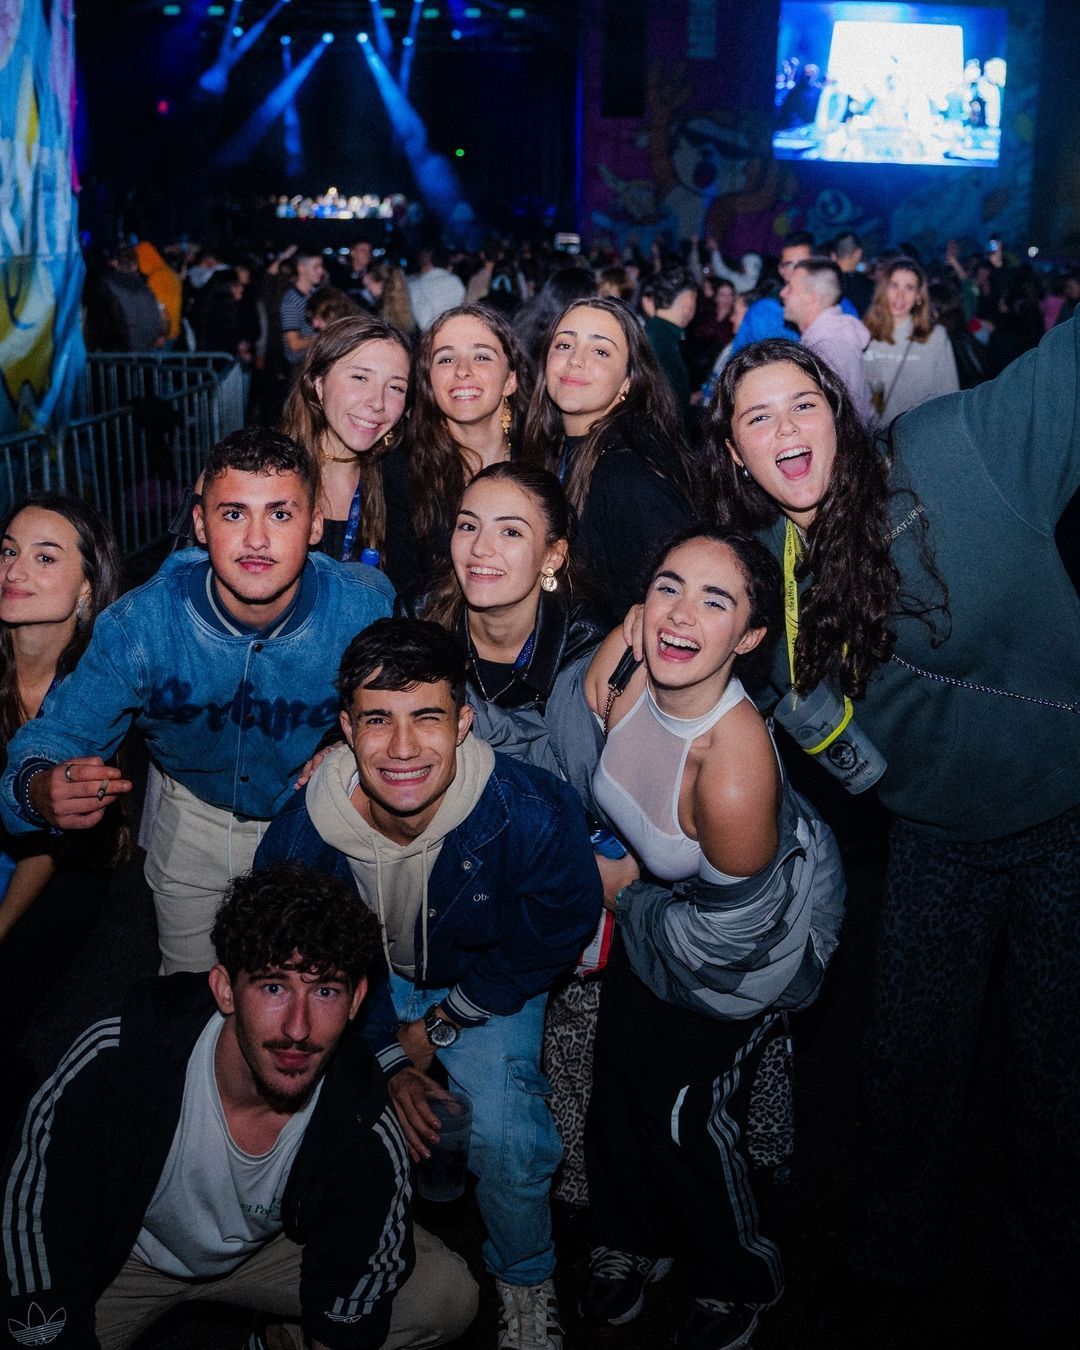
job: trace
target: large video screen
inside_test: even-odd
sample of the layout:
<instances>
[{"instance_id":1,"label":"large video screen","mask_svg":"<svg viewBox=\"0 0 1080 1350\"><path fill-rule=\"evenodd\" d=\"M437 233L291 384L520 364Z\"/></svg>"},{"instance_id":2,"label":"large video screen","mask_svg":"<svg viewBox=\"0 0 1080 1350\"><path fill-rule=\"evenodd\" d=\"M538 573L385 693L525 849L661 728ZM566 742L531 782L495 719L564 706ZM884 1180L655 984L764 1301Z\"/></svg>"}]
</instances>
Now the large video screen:
<instances>
[{"instance_id":1,"label":"large video screen","mask_svg":"<svg viewBox=\"0 0 1080 1350\"><path fill-rule=\"evenodd\" d=\"M911 4L782 0L775 86L773 147L776 158L838 162L993 167L999 159L1006 66L1006 12L1000 9Z\"/></svg>"}]
</instances>

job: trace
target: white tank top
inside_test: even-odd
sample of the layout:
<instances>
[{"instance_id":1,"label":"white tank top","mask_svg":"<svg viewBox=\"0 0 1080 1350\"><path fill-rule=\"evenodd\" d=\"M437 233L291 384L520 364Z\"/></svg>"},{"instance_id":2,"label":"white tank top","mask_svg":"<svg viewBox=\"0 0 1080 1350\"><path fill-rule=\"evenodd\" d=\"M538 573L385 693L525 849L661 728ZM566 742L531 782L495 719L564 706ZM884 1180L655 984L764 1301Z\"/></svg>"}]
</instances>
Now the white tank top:
<instances>
[{"instance_id":1,"label":"white tank top","mask_svg":"<svg viewBox=\"0 0 1080 1350\"><path fill-rule=\"evenodd\" d=\"M680 719L661 711L647 685L631 709L611 730L592 780L595 799L622 837L631 845L649 872L662 881L672 882L699 875L717 885L739 879L715 870L704 856L698 842L685 834L679 824L679 795L687 756L693 742L707 732L746 696L740 681L733 676L717 705L696 719Z\"/></svg>"}]
</instances>

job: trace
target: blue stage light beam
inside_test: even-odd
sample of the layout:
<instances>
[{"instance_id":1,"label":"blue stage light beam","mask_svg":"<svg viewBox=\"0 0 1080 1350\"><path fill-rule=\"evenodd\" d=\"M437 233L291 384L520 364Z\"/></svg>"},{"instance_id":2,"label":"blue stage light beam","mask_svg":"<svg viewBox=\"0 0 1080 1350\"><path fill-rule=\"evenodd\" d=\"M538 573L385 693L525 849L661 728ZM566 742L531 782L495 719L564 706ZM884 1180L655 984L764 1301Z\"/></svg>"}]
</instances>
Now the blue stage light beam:
<instances>
[{"instance_id":1,"label":"blue stage light beam","mask_svg":"<svg viewBox=\"0 0 1080 1350\"><path fill-rule=\"evenodd\" d=\"M407 96L411 75L412 66L415 50L416 36L423 6L424 0L413 0L413 4L407 34L402 41L402 55L399 70L398 83L402 94Z\"/></svg>"},{"instance_id":2,"label":"blue stage light beam","mask_svg":"<svg viewBox=\"0 0 1080 1350\"><path fill-rule=\"evenodd\" d=\"M381 0L370 0L372 15L372 21L378 53L384 62L389 62L393 54L393 40L385 17L382 12Z\"/></svg>"},{"instance_id":3,"label":"blue stage light beam","mask_svg":"<svg viewBox=\"0 0 1080 1350\"><path fill-rule=\"evenodd\" d=\"M293 97L283 109L284 149L287 181L293 180L302 168L303 158L299 113ZM293 66L291 44L284 44L281 49L284 79L288 81L293 74Z\"/></svg>"},{"instance_id":4,"label":"blue stage light beam","mask_svg":"<svg viewBox=\"0 0 1080 1350\"><path fill-rule=\"evenodd\" d=\"M224 94L231 68L259 41L268 26L289 0L278 0L249 28L243 31L242 37L236 39L231 36L243 0L234 0L233 9L217 60L200 78L200 87L210 93Z\"/></svg>"},{"instance_id":5,"label":"blue stage light beam","mask_svg":"<svg viewBox=\"0 0 1080 1350\"><path fill-rule=\"evenodd\" d=\"M390 118L393 130L411 167L422 198L440 220L446 221L463 198L456 173L447 159L430 148L424 123L374 48L374 44L367 42L360 46Z\"/></svg>"},{"instance_id":6,"label":"blue stage light beam","mask_svg":"<svg viewBox=\"0 0 1080 1350\"><path fill-rule=\"evenodd\" d=\"M320 39L310 51L289 72L239 130L226 143L217 156L217 165L221 168L232 168L244 162L265 136L273 124L293 101L300 87L310 74L316 63L329 46ZM291 47L283 44L283 52L287 52L291 59Z\"/></svg>"}]
</instances>

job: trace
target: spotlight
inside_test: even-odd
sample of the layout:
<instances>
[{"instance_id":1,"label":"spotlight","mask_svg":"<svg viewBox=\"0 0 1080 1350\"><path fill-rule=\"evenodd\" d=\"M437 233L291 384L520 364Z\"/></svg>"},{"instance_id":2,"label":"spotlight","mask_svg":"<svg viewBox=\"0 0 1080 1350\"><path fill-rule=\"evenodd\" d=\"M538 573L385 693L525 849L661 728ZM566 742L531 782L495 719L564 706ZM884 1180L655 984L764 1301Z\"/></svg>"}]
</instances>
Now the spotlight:
<instances>
[{"instance_id":1,"label":"spotlight","mask_svg":"<svg viewBox=\"0 0 1080 1350\"><path fill-rule=\"evenodd\" d=\"M465 157L465 149L460 147L455 149L454 153L456 157L460 159Z\"/></svg>"},{"instance_id":2,"label":"spotlight","mask_svg":"<svg viewBox=\"0 0 1080 1350\"><path fill-rule=\"evenodd\" d=\"M279 40L281 45L285 47L289 46L292 40L290 35L282 35Z\"/></svg>"},{"instance_id":3,"label":"spotlight","mask_svg":"<svg viewBox=\"0 0 1080 1350\"><path fill-rule=\"evenodd\" d=\"M412 47L414 44L414 37L407 35L402 38L402 45L406 47Z\"/></svg>"},{"instance_id":4,"label":"spotlight","mask_svg":"<svg viewBox=\"0 0 1080 1350\"><path fill-rule=\"evenodd\" d=\"M457 29L452 29L450 35L452 40L458 41L461 40L462 36L461 30Z\"/></svg>"},{"instance_id":5,"label":"spotlight","mask_svg":"<svg viewBox=\"0 0 1080 1350\"><path fill-rule=\"evenodd\" d=\"M362 31L357 34L357 42L361 44L366 44L369 40L368 32Z\"/></svg>"},{"instance_id":6,"label":"spotlight","mask_svg":"<svg viewBox=\"0 0 1080 1350\"><path fill-rule=\"evenodd\" d=\"M324 32L322 35L322 43L329 44L333 43L335 35L331 32Z\"/></svg>"},{"instance_id":7,"label":"spotlight","mask_svg":"<svg viewBox=\"0 0 1080 1350\"><path fill-rule=\"evenodd\" d=\"M237 25L232 28L232 34L234 38L239 38L243 36L244 30L242 26Z\"/></svg>"}]
</instances>

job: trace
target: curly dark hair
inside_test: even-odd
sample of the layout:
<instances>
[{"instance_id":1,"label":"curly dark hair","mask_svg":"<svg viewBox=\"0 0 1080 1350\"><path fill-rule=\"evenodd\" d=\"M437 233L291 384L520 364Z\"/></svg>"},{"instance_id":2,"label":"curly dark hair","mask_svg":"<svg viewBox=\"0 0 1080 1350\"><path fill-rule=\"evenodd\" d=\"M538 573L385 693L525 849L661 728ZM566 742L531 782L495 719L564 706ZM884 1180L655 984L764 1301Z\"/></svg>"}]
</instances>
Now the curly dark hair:
<instances>
[{"instance_id":1,"label":"curly dark hair","mask_svg":"<svg viewBox=\"0 0 1080 1350\"><path fill-rule=\"evenodd\" d=\"M296 863L278 863L234 878L217 912L210 937L219 961L234 982L241 971L253 974L275 967L293 966L298 955L297 969L317 977L343 975L354 989L365 976L379 944L378 921L353 888L345 882Z\"/></svg>"},{"instance_id":2,"label":"curly dark hair","mask_svg":"<svg viewBox=\"0 0 1080 1350\"><path fill-rule=\"evenodd\" d=\"M318 462L314 455L284 433L268 427L248 426L227 435L214 446L207 460L203 473L205 484L221 476L231 469L248 473L265 474L295 472L307 489L310 503L314 504L318 487Z\"/></svg>"},{"instance_id":3,"label":"curly dark hair","mask_svg":"<svg viewBox=\"0 0 1080 1350\"><path fill-rule=\"evenodd\" d=\"M749 372L780 361L794 364L820 388L834 416L836 432L836 455L830 484L807 534L805 551L796 576L813 578L800 603L799 631L795 647L795 689L803 694L830 677L849 697L862 697L872 670L889 660L896 638L889 623L898 613L916 616L926 623L936 646L940 639L932 611L947 609L947 591L926 545L926 513L918 512L921 562L943 597L939 605L924 603L900 594L901 577L891 555L889 518L891 455L874 446L841 379L805 346L783 339L768 339L745 348L723 369L709 413L705 434L706 462L712 485L712 511L724 526L751 531L770 527L780 515L779 507L757 483L740 475L727 446L734 443L733 424L735 400L740 383Z\"/></svg>"},{"instance_id":4,"label":"curly dark hair","mask_svg":"<svg viewBox=\"0 0 1080 1350\"><path fill-rule=\"evenodd\" d=\"M414 364L415 402L409 428L409 476L415 532L422 540L437 535L449 527L448 511L459 501L462 493L479 466L467 450L454 440L452 426L437 405L431 378L431 368L440 333L448 322L459 317L475 319L487 328L517 379L517 388L507 399L510 422L508 437L512 447L520 436L533 388L533 365L510 321L492 309L476 303L454 307L440 315L419 341Z\"/></svg>"},{"instance_id":5,"label":"curly dark hair","mask_svg":"<svg viewBox=\"0 0 1080 1350\"><path fill-rule=\"evenodd\" d=\"M459 710L463 702L466 677L467 652L461 640L433 621L401 617L376 620L352 639L342 656L335 685L344 710L350 711L356 690L362 686L378 690L401 691L419 684L449 683L454 707Z\"/></svg>"}]
</instances>

